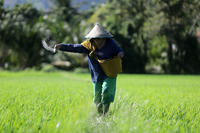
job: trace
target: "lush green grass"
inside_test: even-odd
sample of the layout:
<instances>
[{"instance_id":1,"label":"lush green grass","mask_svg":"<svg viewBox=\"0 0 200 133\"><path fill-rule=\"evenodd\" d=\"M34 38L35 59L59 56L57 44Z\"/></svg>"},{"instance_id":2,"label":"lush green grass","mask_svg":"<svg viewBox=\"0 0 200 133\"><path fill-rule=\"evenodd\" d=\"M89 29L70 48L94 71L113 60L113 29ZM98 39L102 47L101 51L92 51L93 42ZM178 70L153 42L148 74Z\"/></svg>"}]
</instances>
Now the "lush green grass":
<instances>
[{"instance_id":1,"label":"lush green grass","mask_svg":"<svg viewBox=\"0 0 200 133\"><path fill-rule=\"evenodd\" d=\"M92 101L93 99L93 92L92 85L89 74L58 73L26 72L12 73L14 72L0 72L0 132L64 132L92 132L90 133L106 132L120 133L131 132L200 132L200 76L181 76L159 75L119 75L117 85L117 90L115 102L111 106L109 113L105 118L98 118L95 107Z\"/></svg>"}]
</instances>

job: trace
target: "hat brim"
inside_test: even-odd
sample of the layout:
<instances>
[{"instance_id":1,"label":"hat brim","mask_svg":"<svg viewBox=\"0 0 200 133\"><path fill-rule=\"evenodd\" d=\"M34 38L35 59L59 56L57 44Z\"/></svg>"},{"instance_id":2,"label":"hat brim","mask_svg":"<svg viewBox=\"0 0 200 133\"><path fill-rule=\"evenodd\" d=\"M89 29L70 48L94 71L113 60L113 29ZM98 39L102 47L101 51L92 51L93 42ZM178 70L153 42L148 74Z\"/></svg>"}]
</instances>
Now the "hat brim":
<instances>
[{"instance_id":1,"label":"hat brim","mask_svg":"<svg viewBox=\"0 0 200 133\"><path fill-rule=\"evenodd\" d=\"M98 24L96 24L92 30L84 37L88 39L97 38L111 38L114 36L108 32L102 27Z\"/></svg>"},{"instance_id":2,"label":"hat brim","mask_svg":"<svg viewBox=\"0 0 200 133\"><path fill-rule=\"evenodd\" d=\"M106 36L85 36L86 39L90 39L101 38L113 38L113 35L108 35Z\"/></svg>"}]
</instances>

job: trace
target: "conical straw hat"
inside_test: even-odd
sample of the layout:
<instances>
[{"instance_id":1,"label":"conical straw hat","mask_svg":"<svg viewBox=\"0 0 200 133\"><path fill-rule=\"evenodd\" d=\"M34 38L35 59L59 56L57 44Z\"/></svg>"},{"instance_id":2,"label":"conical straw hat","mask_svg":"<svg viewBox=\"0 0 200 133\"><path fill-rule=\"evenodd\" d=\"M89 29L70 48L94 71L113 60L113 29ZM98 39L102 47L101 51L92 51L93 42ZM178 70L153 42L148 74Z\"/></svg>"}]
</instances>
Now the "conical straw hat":
<instances>
[{"instance_id":1,"label":"conical straw hat","mask_svg":"<svg viewBox=\"0 0 200 133\"><path fill-rule=\"evenodd\" d=\"M98 24L95 24L94 28L84 37L89 39L93 38L111 38L114 36L108 32L102 27L97 23Z\"/></svg>"}]
</instances>

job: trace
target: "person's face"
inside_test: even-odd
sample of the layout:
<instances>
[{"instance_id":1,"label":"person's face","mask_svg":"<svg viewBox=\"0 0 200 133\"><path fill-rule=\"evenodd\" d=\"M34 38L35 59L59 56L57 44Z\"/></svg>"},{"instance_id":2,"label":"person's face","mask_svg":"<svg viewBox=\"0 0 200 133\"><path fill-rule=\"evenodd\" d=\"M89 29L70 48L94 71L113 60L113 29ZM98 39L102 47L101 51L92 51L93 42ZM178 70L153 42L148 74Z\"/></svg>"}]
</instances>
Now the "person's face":
<instances>
[{"instance_id":1,"label":"person's face","mask_svg":"<svg viewBox=\"0 0 200 133\"><path fill-rule=\"evenodd\" d=\"M106 39L104 38L97 38L93 39L94 41L95 48L96 47L99 49L103 47L105 43Z\"/></svg>"}]
</instances>

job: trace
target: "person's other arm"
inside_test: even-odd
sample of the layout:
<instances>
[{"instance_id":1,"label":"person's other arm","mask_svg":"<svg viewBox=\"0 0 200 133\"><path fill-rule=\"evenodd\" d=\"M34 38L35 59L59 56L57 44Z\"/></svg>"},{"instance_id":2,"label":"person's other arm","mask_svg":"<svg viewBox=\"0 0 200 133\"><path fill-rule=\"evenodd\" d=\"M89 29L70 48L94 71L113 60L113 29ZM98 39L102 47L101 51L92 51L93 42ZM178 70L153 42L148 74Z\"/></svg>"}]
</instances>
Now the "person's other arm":
<instances>
[{"instance_id":1,"label":"person's other arm","mask_svg":"<svg viewBox=\"0 0 200 133\"><path fill-rule=\"evenodd\" d=\"M113 40L113 46L114 54L120 58L123 58L124 56L124 50L123 52L122 48L120 48L118 44Z\"/></svg>"}]
</instances>

